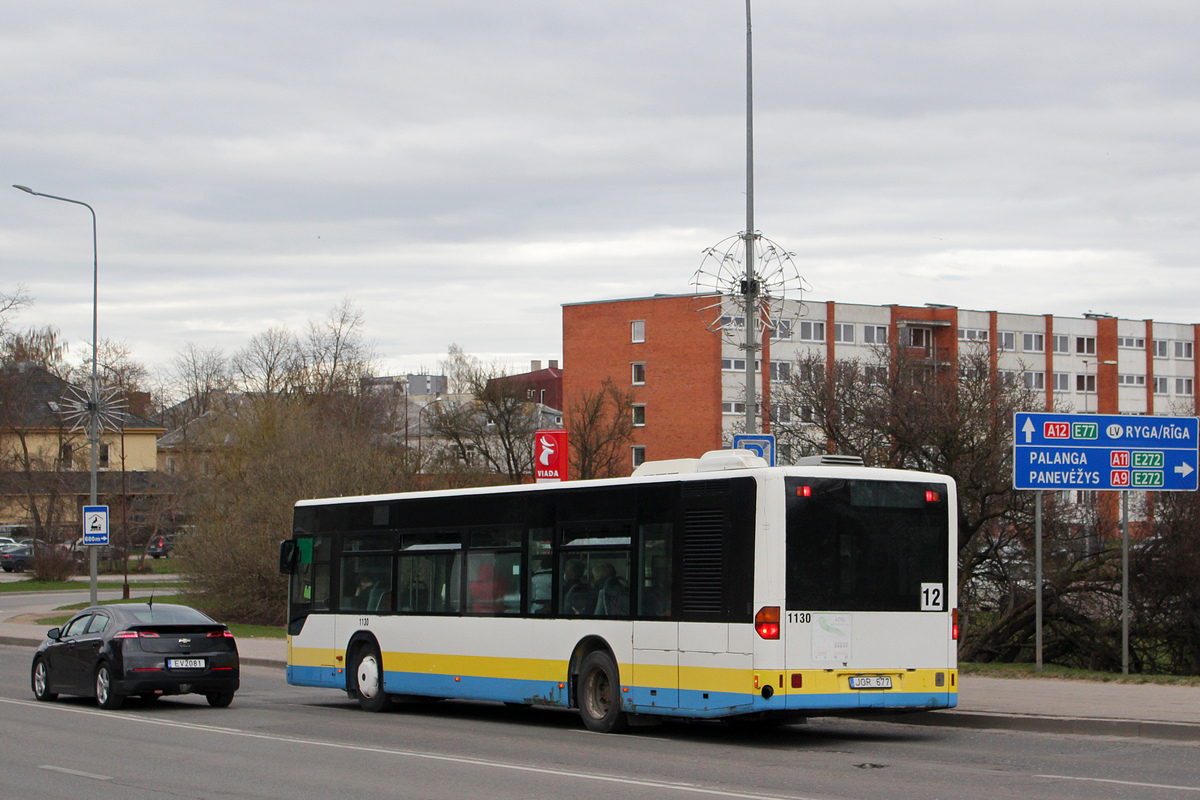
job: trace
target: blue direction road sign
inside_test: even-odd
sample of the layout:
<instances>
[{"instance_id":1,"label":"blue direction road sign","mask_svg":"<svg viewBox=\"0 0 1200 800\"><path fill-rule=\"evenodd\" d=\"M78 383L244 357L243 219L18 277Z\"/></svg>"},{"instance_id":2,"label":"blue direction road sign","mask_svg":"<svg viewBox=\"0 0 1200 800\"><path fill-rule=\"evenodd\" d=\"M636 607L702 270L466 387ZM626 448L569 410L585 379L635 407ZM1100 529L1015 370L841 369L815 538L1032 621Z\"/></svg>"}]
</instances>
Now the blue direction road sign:
<instances>
[{"instance_id":1,"label":"blue direction road sign","mask_svg":"<svg viewBox=\"0 0 1200 800\"><path fill-rule=\"evenodd\" d=\"M85 545L109 545L109 506L83 506L83 536Z\"/></svg>"},{"instance_id":2,"label":"blue direction road sign","mask_svg":"<svg viewBox=\"0 0 1200 800\"><path fill-rule=\"evenodd\" d=\"M1197 491L1200 421L1194 417L1175 417L1032 413L1020 412L1015 415L1014 488L1028 490L1084 489L1126 491Z\"/></svg>"},{"instance_id":3,"label":"blue direction road sign","mask_svg":"<svg viewBox=\"0 0 1200 800\"><path fill-rule=\"evenodd\" d=\"M733 449L745 449L751 451L767 460L769 466L776 466L775 449L775 438L773 434L735 434L733 442Z\"/></svg>"}]
</instances>

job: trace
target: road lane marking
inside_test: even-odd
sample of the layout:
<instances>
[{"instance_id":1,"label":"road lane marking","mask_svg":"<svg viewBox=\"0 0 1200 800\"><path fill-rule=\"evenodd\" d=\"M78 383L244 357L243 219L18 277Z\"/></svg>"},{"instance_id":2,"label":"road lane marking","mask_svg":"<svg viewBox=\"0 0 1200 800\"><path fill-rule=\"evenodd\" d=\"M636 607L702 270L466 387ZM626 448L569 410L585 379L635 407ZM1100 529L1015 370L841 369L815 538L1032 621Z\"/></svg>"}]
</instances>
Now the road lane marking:
<instances>
[{"instance_id":1,"label":"road lane marking","mask_svg":"<svg viewBox=\"0 0 1200 800\"><path fill-rule=\"evenodd\" d=\"M702 795L720 796L742 800L820 800L812 796L765 794L685 783L634 778L600 773L587 773L493 760L364 745L357 745L250 731L241 729L146 718L132 714L107 712L98 709L76 708L39 702L0 698L0 702L47 711L57 711L103 717L108 720L130 722L176 728L189 731L215 733L299 745L452 763L498 770L514 771L602 783L625 785Z\"/></svg>"},{"instance_id":2,"label":"road lane marking","mask_svg":"<svg viewBox=\"0 0 1200 800\"><path fill-rule=\"evenodd\" d=\"M1171 785L1110 779L1081 777L1075 776L1051 775L1044 774L1033 776L1039 778L1103 783L1139 787L1200 792L1200 787L1190 786Z\"/></svg>"},{"instance_id":3,"label":"road lane marking","mask_svg":"<svg viewBox=\"0 0 1200 800\"><path fill-rule=\"evenodd\" d=\"M50 765L40 765L39 769L99 780L105 781L112 780L112 777Z\"/></svg>"}]
</instances>

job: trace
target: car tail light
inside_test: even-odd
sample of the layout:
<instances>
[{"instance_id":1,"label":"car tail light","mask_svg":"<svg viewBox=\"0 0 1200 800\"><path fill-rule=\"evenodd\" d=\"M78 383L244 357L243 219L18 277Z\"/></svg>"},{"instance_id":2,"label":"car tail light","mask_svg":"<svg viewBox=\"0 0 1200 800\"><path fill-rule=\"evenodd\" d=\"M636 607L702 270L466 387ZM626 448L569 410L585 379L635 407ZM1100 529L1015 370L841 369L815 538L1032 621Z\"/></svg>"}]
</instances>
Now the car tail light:
<instances>
[{"instance_id":1,"label":"car tail light","mask_svg":"<svg viewBox=\"0 0 1200 800\"><path fill-rule=\"evenodd\" d=\"M780 638L780 607L763 607L757 613L755 619L755 627L756 631L761 638L772 640L776 640Z\"/></svg>"},{"instance_id":2,"label":"car tail light","mask_svg":"<svg viewBox=\"0 0 1200 800\"><path fill-rule=\"evenodd\" d=\"M219 631L209 632L207 635L208 638L233 638L233 634L228 629L223 631Z\"/></svg>"},{"instance_id":3,"label":"car tail light","mask_svg":"<svg viewBox=\"0 0 1200 800\"><path fill-rule=\"evenodd\" d=\"M134 639L138 638L138 632L134 631L122 631L114 634L113 639Z\"/></svg>"}]
</instances>

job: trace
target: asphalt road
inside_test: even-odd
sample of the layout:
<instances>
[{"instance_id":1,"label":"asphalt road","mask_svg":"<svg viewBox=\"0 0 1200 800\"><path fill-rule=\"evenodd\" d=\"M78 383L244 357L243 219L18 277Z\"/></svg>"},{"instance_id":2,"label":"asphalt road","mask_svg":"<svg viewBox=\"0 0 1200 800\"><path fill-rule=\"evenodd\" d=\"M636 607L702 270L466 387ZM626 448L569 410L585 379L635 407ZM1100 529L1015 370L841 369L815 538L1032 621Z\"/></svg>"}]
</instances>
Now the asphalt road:
<instances>
[{"instance_id":1,"label":"asphalt road","mask_svg":"<svg viewBox=\"0 0 1200 800\"><path fill-rule=\"evenodd\" d=\"M279 669L244 668L242 689L229 709L211 709L200 696L146 703L131 699L121 712L101 712L90 700L64 698L52 703L35 703L28 687L30 648L0 646L0 797L147 800L151 798L432 798L681 798L725 797L882 800L1000 798L1200 798L1200 746L1141 740L900 726L885 723L827 719L766 730L715 725L670 725L617 736L587 733L572 712L510 708L497 704L449 702L404 706L376 716L360 711L339 692L287 686Z\"/></svg>"}]
</instances>

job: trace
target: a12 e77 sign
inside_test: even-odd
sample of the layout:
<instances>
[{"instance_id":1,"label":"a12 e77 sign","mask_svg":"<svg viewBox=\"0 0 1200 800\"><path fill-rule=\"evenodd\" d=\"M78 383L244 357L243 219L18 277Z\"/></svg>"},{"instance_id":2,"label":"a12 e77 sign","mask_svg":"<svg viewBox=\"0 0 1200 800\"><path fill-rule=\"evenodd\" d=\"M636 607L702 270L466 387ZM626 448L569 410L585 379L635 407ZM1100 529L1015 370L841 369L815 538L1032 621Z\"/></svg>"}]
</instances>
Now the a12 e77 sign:
<instances>
[{"instance_id":1,"label":"a12 e77 sign","mask_svg":"<svg viewBox=\"0 0 1200 800\"><path fill-rule=\"evenodd\" d=\"M1014 488L1021 490L1082 489L1128 491L1197 491L1198 421L1195 417L1124 416L1109 415L1032 413L1020 412L1015 415L1014 470Z\"/></svg>"}]
</instances>

